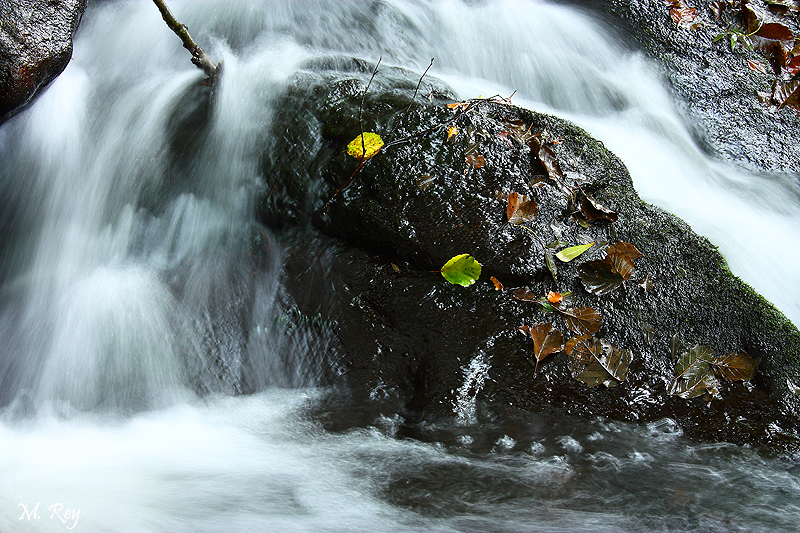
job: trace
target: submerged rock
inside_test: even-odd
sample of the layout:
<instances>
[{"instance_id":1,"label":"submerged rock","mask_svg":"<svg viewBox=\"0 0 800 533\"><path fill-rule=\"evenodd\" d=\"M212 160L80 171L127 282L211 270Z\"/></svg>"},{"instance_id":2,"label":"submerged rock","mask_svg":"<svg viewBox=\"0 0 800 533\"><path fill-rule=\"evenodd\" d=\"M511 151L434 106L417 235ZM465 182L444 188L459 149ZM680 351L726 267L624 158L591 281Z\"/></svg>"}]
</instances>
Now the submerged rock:
<instances>
[{"instance_id":1,"label":"submerged rock","mask_svg":"<svg viewBox=\"0 0 800 533\"><path fill-rule=\"evenodd\" d=\"M796 442L799 405L790 383L800 383L800 333L781 313L730 272L717 249L679 219L639 200L625 166L599 142L571 123L495 100L473 101L455 111L444 104L453 101L446 86L426 77L412 103L417 77L402 70L381 67L360 109L371 68L357 61L333 59L300 72L280 104L275 134L264 158L265 193L260 206L260 218L276 231L317 240L315 247L297 246L287 266L286 283L298 312L331 324L336 381L345 385L354 406L372 405L412 422L448 418L465 425L474 421L482 404L492 413L552 409L568 414L640 422L672 417L692 436L712 440L771 445ZM633 355L624 381L591 387L573 377L578 373L566 353L558 352L535 365L532 338L519 333L519 326L550 322L567 340L575 336L561 313L547 313L533 302L514 298L514 287L542 297L550 291L572 294L572 307L592 307L603 316L597 337ZM748 383L719 380L719 395L688 398L670 395L678 356L695 345L709 346L715 354L744 353L759 361L756 376ZM629 278L604 296L589 292L577 274L591 261L604 259L608 243L631 242L642 254ZM437 272L448 259L463 252L475 256L484 267L479 281L469 288L450 284ZM365 131L379 133L387 145L362 167L344 148L360 133L359 114ZM516 226L507 222L507 195L516 191L537 202L538 215ZM597 243L577 259L557 265L557 282L547 265L546 255L566 247L589 242ZM588 197L615 215L590 221L579 205ZM318 245L328 243L329 257L320 262ZM498 291L492 277L506 288Z\"/></svg>"},{"instance_id":2,"label":"submerged rock","mask_svg":"<svg viewBox=\"0 0 800 533\"><path fill-rule=\"evenodd\" d=\"M0 87L0 123L4 122L25 105L48 84L64 70L72 56L72 39L86 6L86 0L53 0L46 2L30 0L10 0L0 3Z\"/></svg>"}]
</instances>

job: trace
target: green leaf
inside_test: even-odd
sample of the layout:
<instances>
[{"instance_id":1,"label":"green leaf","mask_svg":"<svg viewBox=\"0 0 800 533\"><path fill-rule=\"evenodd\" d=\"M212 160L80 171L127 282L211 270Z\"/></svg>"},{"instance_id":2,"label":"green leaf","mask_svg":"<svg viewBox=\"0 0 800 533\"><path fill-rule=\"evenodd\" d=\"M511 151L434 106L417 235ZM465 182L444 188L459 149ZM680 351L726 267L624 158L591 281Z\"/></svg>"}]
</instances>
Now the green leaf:
<instances>
[{"instance_id":1,"label":"green leaf","mask_svg":"<svg viewBox=\"0 0 800 533\"><path fill-rule=\"evenodd\" d=\"M474 283L480 277L481 267L477 260L468 254L461 254L450 259L441 269L441 273L448 282L464 286L468 286Z\"/></svg>"},{"instance_id":2,"label":"green leaf","mask_svg":"<svg viewBox=\"0 0 800 533\"><path fill-rule=\"evenodd\" d=\"M377 133L368 132L359 135L347 145L347 154L359 159L369 159L378 153L384 144L381 138Z\"/></svg>"},{"instance_id":3,"label":"green leaf","mask_svg":"<svg viewBox=\"0 0 800 533\"><path fill-rule=\"evenodd\" d=\"M574 246L566 248L557 253L555 256L557 258L563 262L568 262L580 256L581 255L595 244L593 241L592 243L588 244Z\"/></svg>"},{"instance_id":4,"label":"green leaf","mask_svg":"<svg viewBox=\"0 0 800 533\"><path fill-rule=\"evenodd\" d=\"M721 356L715 357L711 362L715 374L729 381L749 381L754 377L757 369L757 362L747 354L743 353L728 353Z\"/></svg>"}]
</instances>

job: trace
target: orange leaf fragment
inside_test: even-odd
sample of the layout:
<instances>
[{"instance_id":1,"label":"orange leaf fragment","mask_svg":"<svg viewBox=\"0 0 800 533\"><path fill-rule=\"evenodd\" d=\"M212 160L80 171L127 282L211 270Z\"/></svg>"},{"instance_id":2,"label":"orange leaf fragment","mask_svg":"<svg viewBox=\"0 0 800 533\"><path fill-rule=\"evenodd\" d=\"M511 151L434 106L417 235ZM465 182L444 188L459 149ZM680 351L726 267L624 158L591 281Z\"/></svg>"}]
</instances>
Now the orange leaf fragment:
<instances>
[{"instance_id":1,"label":"orange leaf fragment","mask_svg":"<svg viewBox=\"0 0 800 533\"><path fill-rule=\"evenodd\" d=\"M557 292L549 291L547 295L547 298L550 303L554 304L558 304L562 302L563 300L563 296L562 294Z\"/></svg>"},{"instance_id":2,"label":"orange leaf fragment","mask_svg":"<svg viewBox=\"0 0 800 533\"><path fill-rule=\"evenodd\" d=\"M455 103L447 104L448 108L454 111L462 110L466 109L469 105L467 102L459 102Z\"/></svg>"},{"instance_id":3,"label":"orange leaf fragment","mask_svg":"<svg viewBox=\"0 0 800 533\"><path fill-rule=\"evenodd\" d=\"M494 284L495 290L499 291L503 291L504 287L502 283L494 277L492 275L490 278L493 284Z\"/></svg>"}]
</instances>

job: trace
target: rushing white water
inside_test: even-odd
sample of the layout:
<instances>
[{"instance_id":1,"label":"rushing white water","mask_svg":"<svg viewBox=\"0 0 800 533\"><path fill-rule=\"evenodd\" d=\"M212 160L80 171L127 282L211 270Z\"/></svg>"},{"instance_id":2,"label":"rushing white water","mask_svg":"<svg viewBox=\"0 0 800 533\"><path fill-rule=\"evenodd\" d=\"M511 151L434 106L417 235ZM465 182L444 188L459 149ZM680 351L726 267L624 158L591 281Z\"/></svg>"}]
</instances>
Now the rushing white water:
<instances>
[{"instance_id":1,"label":"rushing white water","mask_svg":"<svg viewBox=\"0 0 800 533\"><path fill-rule=\"evenodd\" d=\"M516 92L515 103L576 120L625 161L643 198L681 216L720 247L732 269L798 323L800 314L800 199L795 181L747 173L707 157L696 146L651 64L616 44L614 37L569 8L531 1L278 1L172 0L171 7L212 57L224 60L224 74L212 109L210 134L200 142L174 135L175 110L201 76L149 1L102 2L86 11L71 65L29 109L0 127L0 191L6 211L0 309L0 401L5 407L0 425L0 531L591 531L786 531L800 522L800 477L792 463L765 459L747 448L692 446L668 420L645 427L534 418L514 427L476 426L469 392L482 374L465 372L462 419L446 429L454 438L432 445L397 438L399 420L375 420L376 428L334 435L310 422L304 411L315 395L313 365L306 361L317 347L283 337L268 327L281 315L280 245L267 241L268 257L244 260L253 228L252 202L259 185L259 150L269 129L273 100L294 70L309 58L335 51L421 70L435 57L434 75L446 80L465 97ZM200 397L189 384L198 381L219 394ZM256 395L236 398L242 376ZM217 356L215 367L203 362L203 352ZM253 309L244 319L236 310Z\"/></svg>"}]
</instances>

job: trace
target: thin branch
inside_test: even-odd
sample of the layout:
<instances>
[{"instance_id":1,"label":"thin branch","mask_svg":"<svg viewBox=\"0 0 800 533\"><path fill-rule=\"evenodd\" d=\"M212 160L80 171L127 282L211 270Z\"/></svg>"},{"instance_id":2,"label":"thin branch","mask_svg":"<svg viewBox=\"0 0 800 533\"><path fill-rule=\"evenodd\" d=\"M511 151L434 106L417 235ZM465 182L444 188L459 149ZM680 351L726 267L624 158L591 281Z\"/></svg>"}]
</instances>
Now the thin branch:
<instances>
[{"instance_id":1,"label":"thin branch","mask_svg":"<svg viewBox=\"0 0 800 533\"><path fill-rule=\"evenodd\" d=\"M361 137L362 149L362 155L366 155L366 151L365 144L363 128L362 115L364 105L366 96L369 89L374 78L377 73L378 69L382 59L382 55L376 64L368 83L363 92L360 106L359 111L359 124ZM361 166L360 164L356 171L363 166L363 161Z\"/></svg>"},{"instance_id":2,"label":"thin branch","mask_svg":"<svg viewBox=\"0 0 800 533\"><path fill-rule=\"evenodd\" d=\"M163 0L153 0L161 13L163 19L167 25L181 40L184 46L192 55L191 62L204 71L207 76L213 80L218 76L219 65L215 65L198 45L194 41L190 35L186 26L178 22L167 7Z\"/></svg>"},{"instance_id":3,"label":"thin branch","mask_svg":"<svg viewBox=\"0 0 800 533\"><path fill-rule=\"evenodd\" d=\"M430 63L423 73L419 79L418 83L412 96L411 101L401 117L396 123L392 131L403 121L410 111L417 95L422 82L425 76L432 66L435 58L430 59Z\"/></svg>"}]
</instances>

